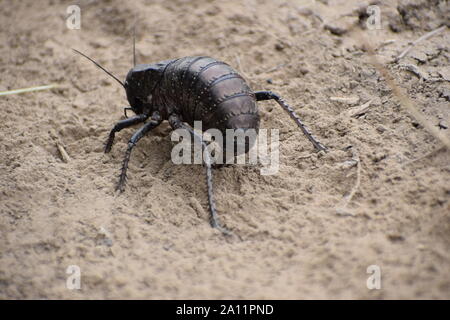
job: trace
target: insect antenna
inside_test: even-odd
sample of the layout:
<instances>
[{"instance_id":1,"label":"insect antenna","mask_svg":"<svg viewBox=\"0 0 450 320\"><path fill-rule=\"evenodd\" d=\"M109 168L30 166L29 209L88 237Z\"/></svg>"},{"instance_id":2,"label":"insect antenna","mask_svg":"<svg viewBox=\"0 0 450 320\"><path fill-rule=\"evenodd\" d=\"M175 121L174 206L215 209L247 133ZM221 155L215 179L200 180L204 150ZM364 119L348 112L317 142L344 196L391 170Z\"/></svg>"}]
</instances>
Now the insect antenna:
<instances>
[{"instance_id":1,"label":"insect antenna","mask_svg":"<svg viewBox=\"0 0 450 320\"><path fill-rule=\"evenodd\" d=\"M98 67L101 69L110 76L118 82L125 88L125 86L123 82L121 81L115 76L110 72L103 67L98 63L86 55L77 50L72 48L72 50L79 54L83 56L92 62Z\"/></svg>"},{"instance_id":2,"label":"insect antenna","mask_svg":"<svg viewBox=\"0 0 450 320\"><path fill-rule=\"evenodd\" d=\"M133 32L133 65L135 68L136 64L136 25L134 25Z\"/></svg>"}]
</instances>

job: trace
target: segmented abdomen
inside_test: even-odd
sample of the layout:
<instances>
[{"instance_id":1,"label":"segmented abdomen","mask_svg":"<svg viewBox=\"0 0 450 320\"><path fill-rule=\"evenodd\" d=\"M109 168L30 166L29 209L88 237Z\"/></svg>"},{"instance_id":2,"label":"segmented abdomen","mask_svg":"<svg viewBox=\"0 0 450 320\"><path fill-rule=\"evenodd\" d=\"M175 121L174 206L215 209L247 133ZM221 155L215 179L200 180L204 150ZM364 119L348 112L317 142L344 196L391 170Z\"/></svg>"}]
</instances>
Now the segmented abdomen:
<instances>
[{"instance_id":1,"label":"segmented abdomen","mask_svg":"<svg viewBox=\"0 0 450 320\"><path fill-rule=\"evenodd\" d=\"M202 121L203 131L212 128L216 128L222 131L229 128L233 129L242 128L259 128L259 116L254 94L245 81L234 69L227 64L209 57L186 57L174 61L166 68L161 86L163 88L166 102L172 105L183 118L183 120L192 125L194 121Z\"/></svg>"}]
</instances>

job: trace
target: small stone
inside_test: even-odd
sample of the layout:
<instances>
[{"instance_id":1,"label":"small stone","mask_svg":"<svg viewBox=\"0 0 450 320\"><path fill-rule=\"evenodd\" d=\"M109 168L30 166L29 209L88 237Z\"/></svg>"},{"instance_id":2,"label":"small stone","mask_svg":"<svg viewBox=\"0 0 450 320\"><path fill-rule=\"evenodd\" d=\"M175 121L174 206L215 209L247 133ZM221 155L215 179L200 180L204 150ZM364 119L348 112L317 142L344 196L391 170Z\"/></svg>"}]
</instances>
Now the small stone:
<instances>
[{"instance_id":1,"label":"small stone","mask_svg":"<svg viewBox=\"0 0 450 320\"><path fill-rule=\"evenodd\" d=\"M284 50L285 46L284 45L280 43L276 43L275 48L277 51L281 51Z\"/></svg>"},{"instance_id":2,"label":"small stone","mask_svg":"<svg viewBox=\"0 0 450 320\"><path fill-rule=\"evenodd\" d=\"M401 242L405 240L403 236L401 235L395 234L391 234L387 236L390 241L393 242Z\"/></svg>"},{"instance_id":3,"label":"small stone","mask_svg":"<svg viewBox=\"0 0 450 320\"><path fill-rule=\"evenodd\" d=\"M416 51L418 50L414 51L410 54L412 58L416 60L421 63L423 63L427 62L428 58L426 54L422 51Z\"/></svg>"},{"instance_id":4,"label":"small stone","mask_svg":"<svg viewBox=\"0 0 450 320\"><path fill-rule=\"evenodd\" d=\"M378 125L376 129L379 133L383 133L387 130L384 126L380 125L379 126Z\"/></svg>"},{"instance_id":5,"label":"small stone","mask_svg":"<svg viewBox=\"0 0 450 320\"><path fill-rule=\"evenodd\" d=\"M344 28L336 25L326 24L324 27L325 29L329 31L333 34L339 36L340 36L346 33L347 31L348 30Z\"/></svg>"},{"instance_id":6,"label":"small stone","mask_svg":"<svg viewBox=\"0 0 450 320\"><path fill-rule=\"evenodd\" d=\"M414 126L413 127L417 129L421 128L421 126L419 122L415 120L414 120L410 123Z\"/></svg>"},{"instance_id":7,"label":"small stone","mask_svg":"<svg viewBox=\"0 0 450 320\"><path fill-rule=\"evenodd\" d=\"M334 51L336 52L332 52L331 55L335 58L341 57L342 55L342 53L338 51Z\"/></svg>"},{"instance_id":8,"label":"small stone","mask_svg":"<svg viewBox=\"0 0 450 320\"><path fill-rule=\"evenodd\" d=\"M305 75L310 72L309 71L308 69L304 67L301 67L298 69L299 71L302 75Z\"/></svg>"},{"instance_id":9,"label":"small stone","mask_svg":"<svg viewBox=\"0 0 450 320\"><path fill-rule=\"evenodd\" d=\"M369 156L374 163L377 163L387 158L387 154L386 154L382 152L378 153L376 153Z\"/></svg>"},{"instance_id":10,"label":"small stone","mask_svg":"<svg viewBox=\"0 0 450 320\"><path fill-rule=\"evenodd\" d=\"M358 86L358 82L354 81L350 81L349 84L349 88L352 89L356 88Z\"/></svg>"},{"instance_id":11,"label":"small stone","mask_svg":"<svg viewBox=\"0 0 450 320\"><path fill-rule=\"evenodd\" d=\"M103 48L107 48L110 45L107 40L106 40L102 38L98 38L95 40L93 40L89 42L91 46L92 45L95 49Z\"/></svg>"},{"instance_id":12,"label":"small stone","mask_svg":"<svg viewBox=\"0 0 450 320\"><path fill-rule=\"evenodd\" d=\"M450 81L450 67L444 67L440 70L438 70L438 72L445 81Z\"/></svg>"},{"instance_id":13,"label":"small stone","mask_svg":"<svg viewBox=\"0 0 450 320\"><path fill-rule=\"evenodd\" d=\"M403 28L402 29L401 24L396 21L391 21L389 24L389 28L390 28L392 32L397 33L401 32Z\"/></svg>"},{"instance_id":14,"label":"small stone","mask_svg":"<svg viewBox=\"0 0 450 320\"><path fill-rule=\"evenodd\" d=\"M340 164L339 165L340 168L345 170L348 169L349 169L356 166L358 162L356 161L358 160L350 159L352 160L348 160Z\"/></svg>"},{"instance_id":15,"label":"small stone","mask_svg":"<svg viewBox=\"0 0 450 320\"><path fill-rule=\"evenodd\" d=\"M111 82L109 78L105 78L101 80L101 85L104 86L110 86L111 84Z\"/></svg>"},{"instance_id":16,"label":"small stone","mask_svg":"<svg viewBox=\"0 0 450 320\"><path fill-rule=\"evenodd\" d=\"M305 16L310 16L314 14L314 12L310 9L305 7L301 7L297 9L297 11L300 15Z\"/></svg>"},{"instance_id":17,"label":"small stone","mask_svg":"<svg viewBox=\"0 0 450 320\"><path fill-rule=\"evenodd\" d=\"M446 121L442 120L440 121L439 121L438 125L439 129L448 129L448 125Z\"/></svg>"},{"instance_id":18,"label":"small stone","mask_svg":"<svg viewBox=\"0 0 450 320\"><path fill-rule=\"evenodd\" d=\"M443 89L440 93L440 95L439 96L444 98L448 101L450 101L450 89Z\"/></svg>"}]
</instances>

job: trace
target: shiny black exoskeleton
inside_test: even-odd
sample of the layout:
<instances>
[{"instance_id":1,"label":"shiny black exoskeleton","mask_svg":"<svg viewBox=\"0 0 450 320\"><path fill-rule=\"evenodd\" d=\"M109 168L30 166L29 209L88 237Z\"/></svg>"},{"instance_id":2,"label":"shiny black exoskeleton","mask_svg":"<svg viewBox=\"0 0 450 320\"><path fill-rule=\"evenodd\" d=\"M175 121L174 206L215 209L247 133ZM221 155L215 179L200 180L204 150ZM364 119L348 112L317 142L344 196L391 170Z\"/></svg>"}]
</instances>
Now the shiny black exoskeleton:
<instances>
[{"instance_id":1,"label":"shiny black exoskeleton","mask_svg":"<svg viewBox=\"0 0 450 320\"><path fill-rule=\"evenodd\" d=\"M125 88L130 107L125 108L125 115L128 108L134 111L135 116L119 121L110 132L105 148L106 153L110 151L115 137L115 133L127 127L140 123L145 123L135 133L129 141L125 155L117 189L123 191L125 186L127 169L132 149L145 134L156 127L164 120L168 120L173 129L186 128L205 149L206 145L201 136L191 129L195 121L201 121L203 130L214 128L224 133L226 129L259 130L260 118L256 101L273 99L288 113L301 129L317 150L327 150L324 146L314 138L290 106L285 103L279 96L269 91L252 91L242 76L226 63L210 57L200 56L187 57L163 61L152 64L142 64L134 66L128 73L126 79L123 83L90 58L82 54L117 80ZM207 174L208 200L211 216L211 224L225 233L230 232L221 226L218 220L213 197L211 163L209 159L205 159ZM253 145L247 144L244 151L247 152Z\"/></svg>"}]
</instances>

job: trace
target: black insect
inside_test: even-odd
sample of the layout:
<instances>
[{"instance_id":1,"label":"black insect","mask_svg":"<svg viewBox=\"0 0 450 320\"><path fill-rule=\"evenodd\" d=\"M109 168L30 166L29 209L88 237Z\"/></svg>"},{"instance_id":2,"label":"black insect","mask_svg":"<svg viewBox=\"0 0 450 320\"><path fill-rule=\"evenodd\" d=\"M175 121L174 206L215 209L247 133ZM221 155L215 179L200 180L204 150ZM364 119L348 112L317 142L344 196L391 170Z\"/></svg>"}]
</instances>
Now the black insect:
<instances>
[{"instance_id":1,"label":"black insect","mask_svg":"<svg viewBox=\"0 0 450 320\"><path fill-rule=\"evenodd\" d=\"M122 192L126 182L128 165L132 149L144 135L159 125L164 120L168 120L173 130L183 128L189 131L196 141L201 143L204 151L206 147L201 135L196 133L192 128L194 121L202 121L203 130L215 128L223 132L227 129L259 129L260 118L256 102L273 99L290 115L317 150L326 150L325 146L315 139L291 107L284 102L278 95L269 91L252 91L242 76L226 63L206 56L193 56L163 61L152 64L142 64L136 65L128 72L125 82L121 81L93 60L75 49L75 51L91 61L121 84L125 89L130 106L124 109L125 115L127 110L133 110L135 116L119 121L110 132L105 148L105 154L110 151L114 140L115 134L124 128L141 123L144 123L133 135L129 141L123 162L117 189ZM205 164L211 227L217 228L226 234L230 233L219 221L216 210L213 193L211 161L206 151ZM251 146L246 145L245 153Z\"/></svg>"}]
</instances>

